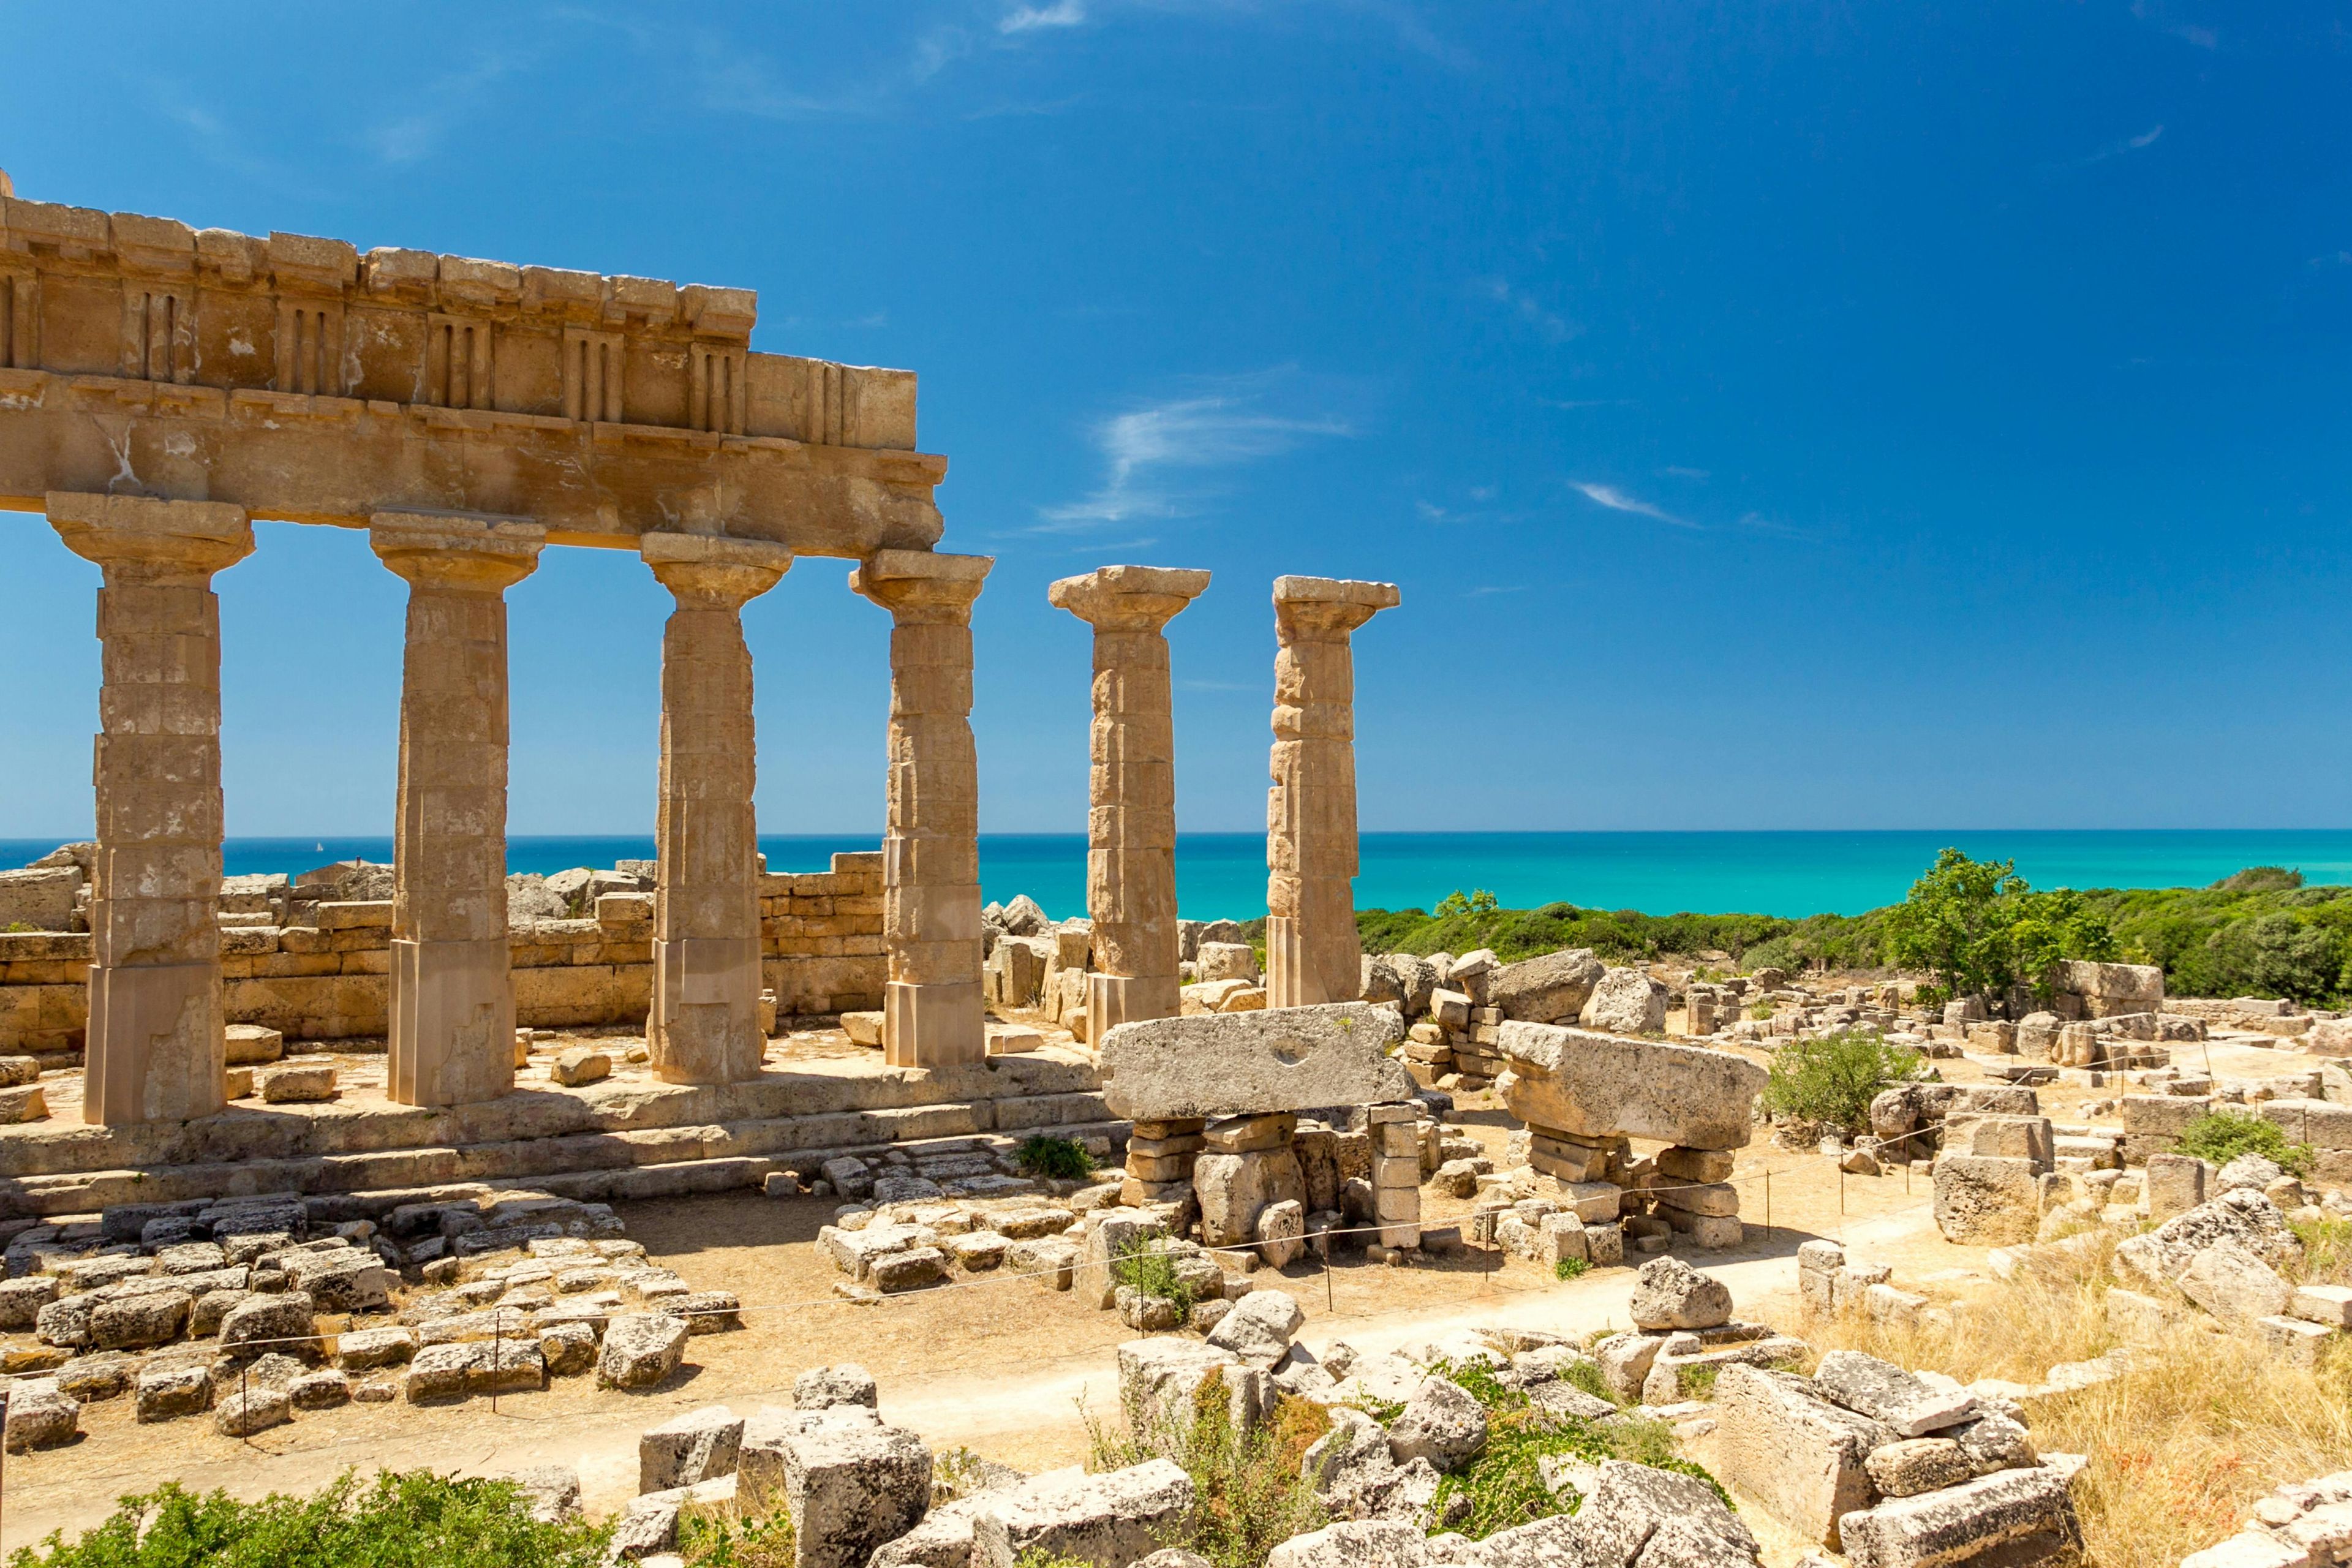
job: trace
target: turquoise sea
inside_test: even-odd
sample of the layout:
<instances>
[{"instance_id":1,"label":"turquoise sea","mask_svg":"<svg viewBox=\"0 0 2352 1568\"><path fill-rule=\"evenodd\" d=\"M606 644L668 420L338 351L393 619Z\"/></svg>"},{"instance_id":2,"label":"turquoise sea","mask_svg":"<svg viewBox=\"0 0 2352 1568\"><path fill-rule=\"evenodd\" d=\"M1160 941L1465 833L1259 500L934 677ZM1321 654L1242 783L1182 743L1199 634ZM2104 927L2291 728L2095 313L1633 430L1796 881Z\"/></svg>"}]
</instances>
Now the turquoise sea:
<instances>
[{"instance_id":1,"label":"turquoise sea","mask_svg":"<svg viewBox=\"0 0 2352 1568\"><path fill-rule=\"evenodd\" d=\"M1902 899L1913 879L1948 844L1979 858L2015 858L2019 872L2037 887L2200 887L2252 864L2298 868L2312 883L2352 883L2352 830L2200 830L2173 831L1954 830L1861 832L1366 833L1355 895L1359 908L1428 908L1451 890L1491 889L1506 908L1557 902L1649 912L1853 913ZM1084 913L1086 844L1079 835L983 835L980 841L983 894L998 901L1026 891L1057 919ZM1179 903L1186 918L1253 918L1265 912L1264 837L1249 834L1186 834L1178 843ZM231 838L225 847L228 873L295 872L340 858L391 859L390 837ZM543 872L654 855L651 837L517 837L509 841L511 869ZM832 852L877 848L871 837L769 836L760 839L772 870L824 870ZM0 839L0 867L16 866L54 847L50 840Z\"/></svg>"}]
</instances>

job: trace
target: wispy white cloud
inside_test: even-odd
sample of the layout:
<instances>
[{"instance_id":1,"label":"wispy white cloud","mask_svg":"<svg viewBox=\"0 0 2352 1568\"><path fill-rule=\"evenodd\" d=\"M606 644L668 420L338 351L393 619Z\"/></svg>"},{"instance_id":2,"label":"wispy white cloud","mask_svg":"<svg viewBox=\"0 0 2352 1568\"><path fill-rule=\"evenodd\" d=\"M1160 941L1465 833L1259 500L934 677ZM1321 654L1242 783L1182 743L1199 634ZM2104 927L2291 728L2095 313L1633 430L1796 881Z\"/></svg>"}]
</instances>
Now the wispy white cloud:
<instances>
[{"instance_id":1,"label":"wispy white cloud","mask_svg":"<svg viewBox=\"0 0 2352 1568\"><path fill-rule=\"evenodd\" d=\"M1280 456L1312 439L1351 437L1355 428L1349 421L1333 414L1286 412L1271 406L1275 377L1263 375L1228 379L1207 389L1109 416L1097 424L1090 434L1108 468L1103 483L1087 498L1041 510L1038 531L1078 531L1137 519L1182 516L1193 510L1194 501L1169 487L1171 471L1228 468Z\"/></svg>"},{"instance_id":2,"label":"wispy white cloud","mask_svg":"<svg viewBox=\"0 0 2352 1568\"><path fill-rule=\"evenodd\" d=\"M2062 174L2082 170L2120 156L2146 149L2158 142L2164 132L2164 124L2158 123L2144 132L2108 142L2085 156L2048 166L2044 173Z\"/></svg>"},{"instance_id":3,"label":"wispy white cloud","mask_svg":"<svg viewBox=\"0 0 2352 1568\"><path fill-rule=\"evenodd\" d=\"M1054 0L1048 5L1022 5L1006 14L998 23L998 32L1008 35L1037 30L1076 26L1084 23L1087 16L1087 0Z\"/></svg>"},{"instance_id":4,"label":"wispy white cloud","mask_svg":"<svg viewBox=\"0 0 2352 1568\"><path fill-rule=\"evenodd\" d=\"M1481 293L1506 309L1549 342L1561 343L1579 334L1582 329L1549 309L1533 296L1514 287L1507 279L1498 276L1477 279L1475 283Z\"/></svg>"},{"instance_id":5,"label":"wispy white cloud","mask_svg":"<svg viewBox=\"0 0 2352 1568\"><path fill-rule=\"evenodd\" d=\"M1646 517L1681 528L1695 529L1700 526L1690 521L1673 514L1655 505L1607 484L1571 480L1572 488L1598 505L1606 509Z\"/></svg>"},{"instance_id":6,"label":"wispy white cloud","mask_svg":"<svg viewBox=\"0 0 2352 1568\"><path fill-rule=\"evenodd\" d=\"M1479 585L1467 589L1465 593L1465 597L1479 597L1524 592L1528 590L1528 584L1512 584L1508 585Z\"/></svg>"},{"instance_id":7,"label":"wispy white cloud","mask_svg":"<svg viewBox=\"0 0 2352 1568\"><path fill-rule=\"evenodd\" d=\"M486 51L468 68L439 76L413 95L417 106L408 112L376 123L363 133L363 140L383 163L397 165L412 163L435 152L448 132L485 105L493 88L504 79L531 66L530 57Z\"/></svg>"}]
</instances>

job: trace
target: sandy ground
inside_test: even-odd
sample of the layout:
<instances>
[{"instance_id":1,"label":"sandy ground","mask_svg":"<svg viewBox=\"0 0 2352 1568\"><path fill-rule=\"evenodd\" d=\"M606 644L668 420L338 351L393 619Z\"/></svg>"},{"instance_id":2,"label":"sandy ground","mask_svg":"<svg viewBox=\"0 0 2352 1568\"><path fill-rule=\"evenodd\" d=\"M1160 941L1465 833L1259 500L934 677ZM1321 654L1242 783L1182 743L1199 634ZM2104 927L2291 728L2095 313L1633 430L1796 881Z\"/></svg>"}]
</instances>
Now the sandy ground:
<instances>
[{"instance_id":1,"label":"sandy ground","mask_svg":"<svg viewBox=\"0 0 2352 1568\"><path fill-rule=\"evenodd\" d=\"M1109 1415L1118 1410L1114 1347L1132 1336L1114 1316L1030 1280L991 1277L861 1307L832 1295L836 1274L810 1246L831 1204L742 1194L621 1205L629 1233L698 1287L733 1289L745 1303L745 1331L693 1339L687 1367L666 1387L640 1395L597 1389L590 1377L556 1380L546 1392L421 1409L398 1403L301 1415L294 1423L243 1442L218 1436L204 1420L139 1426L127 1397L87 1406L84 1438L65 1449L7 1458L0 1489L0 1549L14 1549L59 1529L76 1531L106 1515L117 1496L172 1481L247 1496L311 1489L348 1468L422 1468L472 1474L558 1462L578 1466L592 1510L616 1507L635 1491L636 1435L684 1410L723 1402L739 1413L789 1401L793 1377L808 1366L854 1359L879 1380L885 1417L919 1432L936 1447L961 1444L1027 1470L1076 1462L1086 1455L1084 1408ZM1426 1339L1453 1327L1512 1323L1577 1334L1625 1322L1633 1270L1611 1268L1562 1283L1526 1263L1473 1248L1400 1269L1344 1258L1328 1269L1309 1258L1259 1281L1290 1290L1308 1314L1304 1340L1382 1349ZM1759 1316L1795 1289L1794 1250L1817 1236L1843 1239L1911 1282L1983 1272L1983 1249L1948 1245L1934 1230L1925 1174L1842 1178L1828 1159L1758 1143L1738 1161L1749 1242L1734 1253L1685 1254L1727 1279L1744 1316ZM2263 1077L2295 1069L2306 1059L2293 1052L2215 1044L2211 1066L2222 1076ZM1488 1094L1466 1099L1455 1120L1496 1152L1515 1124ZM2059 1083L2040 1090L2046 1114L2078 1121L2083 1103L2121 1092L2113 1080L2104 1087ZM1967 1060L1937 1063L1950 1081L1983 1081L1981 1068ZM1470 1205L1432 1199L1433 1224ZM2189 1046L2176 1059L2202 1066L2203 1051Z\"/></svg>"}]
</instances>

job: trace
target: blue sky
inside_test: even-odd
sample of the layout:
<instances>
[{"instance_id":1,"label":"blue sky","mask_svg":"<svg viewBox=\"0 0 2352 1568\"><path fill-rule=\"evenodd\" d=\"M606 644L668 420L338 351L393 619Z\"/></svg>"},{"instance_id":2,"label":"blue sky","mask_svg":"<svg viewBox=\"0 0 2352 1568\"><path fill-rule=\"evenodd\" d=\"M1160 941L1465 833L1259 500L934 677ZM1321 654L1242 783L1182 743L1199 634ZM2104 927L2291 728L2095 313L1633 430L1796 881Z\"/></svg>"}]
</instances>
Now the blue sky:
<instances>
[{"instance_id":1,"label":"blue sky","mask_svg":"<svg viewBox=\"0 0 2352 1568\"><path fill-rule=\"evenodd\" d=\"M1049 580L1114 560L1213 569L1213 588L1172 625L1183 826L1246 830L1263 822L1275 574L1382 577L1404 597L1357 637L1362 820L1369 828L2342 826L2352 752L2345 521L2352 499L2352 53L2343 6L2139 4L1415 5L1402 0L916 0L860 5L0 7L15 69L0 108L0 163L29 198L760 290L758 347L919 371L922 446L950 457L945 547L998 557L976 624L984 827L1084 830L1087 630L1044 600ZM222 578L229 827L238 834L390 832L402 598L357 533L265 524L257 553ZM566 551L511 594L515 832L651 831L662 593L631 555ZM880 824L887 617L845 591L846 563L806 558L747 617L759 677L762 829L870 831ZM34 517L10 514L0 649L0 836L86 832L97 668L89 568Z\"/></svg>"}]
</instances>

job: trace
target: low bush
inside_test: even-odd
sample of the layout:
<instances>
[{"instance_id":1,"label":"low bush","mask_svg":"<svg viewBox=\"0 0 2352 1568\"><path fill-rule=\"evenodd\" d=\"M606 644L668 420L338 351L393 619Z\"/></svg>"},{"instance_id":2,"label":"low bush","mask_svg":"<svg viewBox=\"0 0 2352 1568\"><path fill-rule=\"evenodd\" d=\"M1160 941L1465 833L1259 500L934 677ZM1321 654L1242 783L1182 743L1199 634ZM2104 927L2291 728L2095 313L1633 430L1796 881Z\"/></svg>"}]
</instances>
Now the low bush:
<instances>
[{"instance_id":1,"label":"low bush","mask_svg":"<svg viewBox=\"0 0 2352 1568\"><path fill-rule=\"evenodd\" d=\"M1706 1481L1729 1507L1730 1497L1706 1470L1675 1453L1673 1431L1663 1422L1613 1418L1605 1426L1544 1410L1519 1390L1507 1386L1486 1364L1437 1362L1431 1370L1469 1392L1487 1414L1487 1444L1475 1459L1442 1479L1434 1511L1450 1521L1447 1527L1475 1540L1551 1515L1575 1511L1581 1499L1572 1490L1556 1494L1545 1482L1542 1462L1545 1458L1570 1458L1592 1463L1616 1458L1693 1476ZM1593 1385L1599 1383L1598 1367L1578 1363L1571 1370L1590 1370ZM1589 1387L1583 1379L1570 1378L1579 1387Z\"/></svg>"},{"instance_id":2,"label":"low bush","mask_svg":"<svg viewBox=\"0 0 2352 1568\"><path fill-rule=\"evenodd\" d=\"M740 1515L730 1507L704 1507L697 1505L684 1510L679 1520L677 1547L688 1568L793 1568L796 1559L795 1531L788 1512L762 1518Z\"/></svg>"},{"instance_id":3,"label":"low bush","mask_svg":"<svg viewBox=\"0 0 2352 1568\"><path fill-rule=\"evenodd\" d=\"M1038 1133L1025 1137L1014 1151L1015 1164L1031 1175L1053 1179L1081 1180L1096 1170L1094 1159L1083 1145L1074 1140Z\"/></svg>"},{"instance_id":4,"label":"low bush","mask_svg":"<svg viewBox=\"0 0 2352 1568\"><path fill-rule=\"evenodd\" d=\"M1922 1060L1915 1050L1890 1045L1875 1032L1849 1030L1790 1043L1775 1053L1763 1097L1766 1107L1777 1115L1815 1126L1832 1127L1852 1137L1869 1129L1868 1108L1873 1099L1886 1087L1923 1077Z\"/></svg>"},{"instance_id":5,"label":"low bush","mask_svg":"<svg viewBox=\"0 0 2352 1568\"><path fill-rule=\"evenodd\" d=\"M2248 1152L2267 1158L2290 1173L2307 1174L2312 1168L2314 1155L2311 1146L2291 1143L2278 1126L2258 1116L2232 1110L2216 1110L2198 1118L2180 1134L2177 1152L2221 1165Z\"/></svg>"},{"instance_id":6,"label":"low bush","mask_svg":"<svg viewBox=\"0 0 2352 1568\"><path fill-rule=\"evenodd\" d=\"M1146 1423L1133 1408L1127 1413L1127 1434L1115 1436L1088 1417L1092 1453L1088 1468L1098 1471L1124 1468L1163 1457L1183 1468L1195 1488L1195 1504L1162 1543L1194 1552L1220 1568L1261 1568L1271 1550L1284 1541L1323 1527L1328 1516L1301 1472L1301 1457L1331 1426L1323 1408L1284 1393L1270 1417L1244 1435L1230 1420L1230 1397L1221 1374L1212 1373L1196 1390L1192 1408Z\"/></svg>"},{"instance_id":7,"label":"low bush","mask_svg":"<svg viewBox=\"0 0 2352 1568\"><path fill-rule=\"evenodd\" d=\"M380 1473L363 1487L350 1471L306 1499L276 1494L247 1503L218 1491L198 1495L170 1482L152 1492L122 1497L115 1512L68 1545L58 1533L11 1555L9 1568L601 1568L610 1528L583 1522L549 1523L534 1520L523 1492L511 1481L460 1479L416 1471ZM762 1559L735 1558L741 1568L765 1568Z\"/></svg>"},{"instance_id":8,"label":"low bush","mask_svg":"<svg viewBox=\"0 0 2352 1568\"><path fill-rule=\"evenodd\" d=\"M1555 1278L1561 1280L1570 1280L1580 1277L1589 1271L1590 1265L1587 1259L1575 1258L1563 1258L1557 1260L1554 1267Z\"/></svg>"},{"instance_id":9,"label":"low bush","mask_svg":"<svg viewBox=\"0 0 2352 1568\"><path fill-rule=\"evenodd\" d=\"M1195 1299L1192 1288L1180 1278L1173 1256L1147 1239L1139 1239L1124 1247L1111 1261L1110 1271L1114 1284L1130 1287L1143 1296L1169 1300L1177 1305L1180 1319L1188 1319Z\"/></svg>"}]
</instances>

